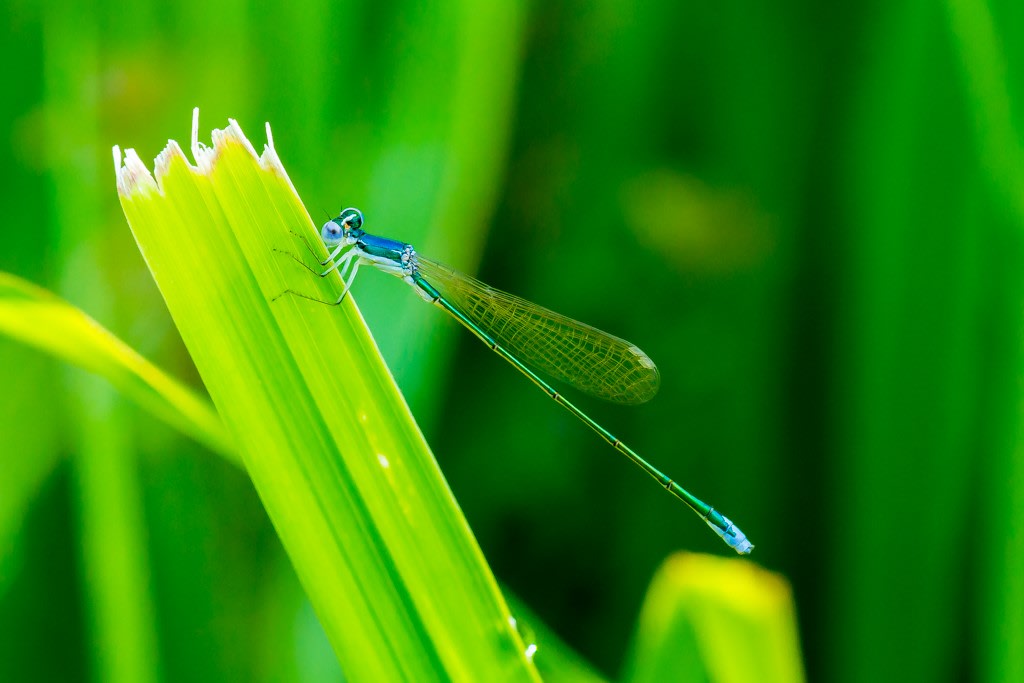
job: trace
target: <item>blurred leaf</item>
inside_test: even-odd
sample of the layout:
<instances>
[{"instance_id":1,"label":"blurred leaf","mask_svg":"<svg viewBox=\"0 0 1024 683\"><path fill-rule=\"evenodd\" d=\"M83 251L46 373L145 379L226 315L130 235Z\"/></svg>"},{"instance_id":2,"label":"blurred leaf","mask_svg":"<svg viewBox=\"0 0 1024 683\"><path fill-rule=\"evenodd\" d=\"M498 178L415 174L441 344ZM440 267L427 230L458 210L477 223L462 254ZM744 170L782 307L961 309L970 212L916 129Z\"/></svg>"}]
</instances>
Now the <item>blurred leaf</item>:
<instances>
[{"instance_id":1,"label":"blurred leaf","mask_svg":"<svg viewBox=\"0 0 1024 683\"><path fill-rule=\"evenodd\" d=\"M0 272L0 332L53 355L69 363L104 377L115 387L157 417L232 461L238 460L218 417L209 405L192 391L158 369L80 310L45 290L10 274Z\"/></svg>"},{"instance_id":2,"label":"blurred leaf","mask_svg":"<svg viewBox=\"0 0 1024 683\"><path fill-rule=\"evenodd\" d=\"M324 174L330 180L331 202L355 203L367 210L367 219L390 237L413 243L419 252L473 273L484 246L502 174L513 114L526 5L519 3L481 3L469 0L445 3L397 3L383 11L396 13L393 34L382 38L381 47L390 51L384 67L388 86L386 93L354 91L349 97L366 98L362 106L384 108L375 123L381 140L362 153L353 154L360 162L344 174ZM376 333L379 346L422 427L430 434L441 413L437 398L450 379L449 366L458 346L452 339L461 332L403 288L371 277L372 285L356 284L369 326ZM347 157L369 136L349 128L337 153ZM348 90L351 85L334 77L341 88Z\"/></svg>"},{"instance_id":3,"label":"blurred leaf","mask_svg":"<svg viewBox=\"0 0 1024 683\"><path fill-rule=\"evenodd\" d=\"M963 86L969 96L967 102L973 125L977 150L984 163L982 167L1000 198L1016 215L1018 221L1024 223L1024 153L1014 116L1020 104L1017 82L1008 77L1008 56L1005 45L1017 46L1024 28L1019 21L1002 23L999 31L989 3L977 0L948 0L945 4L951 29L950 34L964 77Z\"/></svg>"},{"instance_id":4,"label":"blurred leaf","mask_svg":"<svg viewBox=\"0 0 1024 683\"><path fill-rule=\"evenodd\" d=\"M654 577L642 607L635 643L628 662L626 680L634 683L708 680L717 683L743 683L754 680L764 683L791 683L804 680L795 613L790 586L781 576L761 569L749 561L704 555L679 553L669 558Z\"/></svg>"},{"instance_id":5,"label":"blurred leaf","mask_svg":"<svg viewBox=\"0 0 1024 683\"><path fill-rule=\"evenodd\" d=\"M1010 274L997 279L999 311L993 316L1003 332L1000 354L1005 360L993 385L985 392L995 414L990 438L994 441L993 457L985 459L985 477L979 515L984 519L1002 520L1000 524L986 525L979 535L981 570L975 580L980 594L976 613L981 628L972 629L978 656L978 679L988 681L1024 681L1024 462L1024 434L1021 430L1024 402L1020 379L1023 370L1021 340L1024 323L1020 307L1024 284L1019 276L1024 222L1024 148L1021 137L1021 107L1024 103L1024 89L1018 76L1024 60L1020 46L1024 37L1024 18L1017 3L994 3L966 0L950 0L945 3L955 53L960 66L980 167L998 207L984 221L993 224L998 253L985 262L987 280L997 268ZM1010 238L998 238L999 230L1004 230Z\"/></svg>"},{"instance_id":6,"label":"blurred leaf","mask_svg":"<svg viewBox=\"0 0 1024 683\"><path fill-rule=\"evenodd\" d=\"M118 683L156 683L160 678L160 659L145 529L132 408L108 383L77 368L63 368L57 384L64 392L61 424L73 449L72 474L76 543L79 556L75 568L81 581L87 646L93 679ZM103 235L113 224L102 209L104 194L100 183L103 147L95 144L101 129L98 80L101 61L100 19L92 0L43 5L44 145L54 216L42 225L59 249L54 260L57 292L109 321L120 297L108 278L116 271L99 267L98 253L111 253Z\"/></svg>"},{"instance_id":7,"label":"blurred leaf","mask_svg":"<svg viewBox=\"0 0 1024 683\"><path fill-rule=\"evenodd\" d=\"M963 617L968 604L965 557L975 557L980 519L974 483L999 427L983 404L993 389L993 369L1006 370L1010 358L992 342L1006 338L1019 345L1019 332L1004 316L987 314L1000 295L997 273L1020 262L1003 262L997 225L991 220L976 148L964 133L970 122L969 98L951 74L957 64L941 6L926 2L885 5L867 39L879 46L864 64L843 146L838 214L844 228L833 269L845 275L839 290L832 369L836 381L826 418L835 424L831 506L828 612L827 679L842 682L881 678L914 681L942 680L962 665Z\"/></svg>"},{"instance_id":8,"label":"blurred leaf","mask_svg":"<svg viewBox=\"0 0 1024 683\"><path fill-rule=\"evenodd\" d=\"M18 391L0 391L0 435L5 451L0 479L0 597L4 592L21 565L21 553L18 532L37 493L60 461L54 429L38 428L37 420L46 425L46 419L39 419L45 404L40 400L26 400L24 387L32 389L33 398L40 395L36 383L52 381L52 374L41 357L20 346L16 347L6 342L0 345L1 366L0 381L6 387L19 387ZM0 300L0 311L4 307Z\"/></svg>"},{"instance_id":9,"label":"blurred leaf","mask_svg":"<svg viewBox=\"0 0 1024 683\"><path fill-rule=\"evenodd\" d=\"M296 230L311 244L320 242L272 147L260 161L238 126L214 133L214 150L192 145L200 169L190 168L176 143L170 143L157 161L157 183L131 149L117 177L124 212L194 361L240 451L254 483L349 679L374 680L460 678L534 680L537 674L523 655L523 643L508 622L508 610L472 536L350 298L337 311L293 296L270 301L290 288L325 300L337 295L337 277L323 280L313 277L286 252L306 253Z\"/></svg>"}]
</instances>

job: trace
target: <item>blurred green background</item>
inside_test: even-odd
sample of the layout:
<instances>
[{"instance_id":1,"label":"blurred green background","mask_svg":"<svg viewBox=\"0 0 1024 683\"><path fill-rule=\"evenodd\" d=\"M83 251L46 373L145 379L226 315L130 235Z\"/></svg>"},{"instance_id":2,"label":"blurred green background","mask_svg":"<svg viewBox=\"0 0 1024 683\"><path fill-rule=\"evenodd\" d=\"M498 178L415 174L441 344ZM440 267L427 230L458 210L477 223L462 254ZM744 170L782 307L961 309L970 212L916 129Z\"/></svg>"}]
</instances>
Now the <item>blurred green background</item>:
<instances>
[{"instance_id":1,"label":"blurred green background","mask_svg":"<svg viewBox=\"0 0 1024 683\"><path fill-rule=\"evenodd\" d=\"M836 7L810 3L581 2L543 3L294 2L280 8L245 2L114 3L6 1L1 9L0 267L65 295L173 375L200 384L138 251L116 200L110 147L134 147L148 161L170 136L187 144L191 107L201 107L201 140L233 116L259 148L270 120L279 154L316 222L350 204L363 209L369 228L508 290L635 342L659 364L661 394L641 408L579 403L628 444L734 519L757 545L752 559L792 581L810 680L1024 681L1024 156L1020 141L1024 92L1024 6L1017 2L875 2ZM99 381L0 338L0 681L116 679L121 665L105 624L129 624L149 646L154 680L339 680L341 674L245 475L145 415ZM354 293L497 577L605 675L619 674L647 584L659 562L676 549L728 552L696 518L465 332L391 278L363 271ZM91 591L135 580L148 600L103 614ZM127 510L145 522L132 533L145 552L107 530L108 519Z\"/></svg>"}]
</instances>

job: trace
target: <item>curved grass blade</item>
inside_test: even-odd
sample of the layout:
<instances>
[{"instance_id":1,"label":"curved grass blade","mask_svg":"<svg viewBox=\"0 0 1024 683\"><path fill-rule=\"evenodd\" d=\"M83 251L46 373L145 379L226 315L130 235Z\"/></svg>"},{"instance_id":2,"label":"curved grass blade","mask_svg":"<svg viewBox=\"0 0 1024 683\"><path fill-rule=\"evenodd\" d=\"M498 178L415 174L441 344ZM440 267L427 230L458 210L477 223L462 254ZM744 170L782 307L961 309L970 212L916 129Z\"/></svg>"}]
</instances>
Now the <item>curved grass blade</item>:
<instances>
[{"instance_id":1,"label":"curved grass blade","mask_svg":"<svg viewBox=\"0 0 1024 683\"><path fill-rule=\"evenodd\" d=\"M46 290L13 275L0 272L0 332L53 355L69 363L106 378L113 386L160 419L233 462L238 462L238 456L216 413L206 401L152 364L79 309Z\"/></svg>"}]
</instances>

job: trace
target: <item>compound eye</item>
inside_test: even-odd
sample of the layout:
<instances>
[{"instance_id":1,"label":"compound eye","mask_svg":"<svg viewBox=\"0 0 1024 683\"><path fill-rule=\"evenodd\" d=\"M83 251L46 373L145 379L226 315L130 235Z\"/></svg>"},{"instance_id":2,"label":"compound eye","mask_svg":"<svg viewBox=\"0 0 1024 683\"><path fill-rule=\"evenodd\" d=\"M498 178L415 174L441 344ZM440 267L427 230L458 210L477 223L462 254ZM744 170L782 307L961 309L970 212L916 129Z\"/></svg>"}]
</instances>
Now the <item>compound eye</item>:
<instances>
[{"instance_id":1,"label":"compound eye","mask_svg":"<svg viewBox=\"0 0 1024 683\"><path fill-rule=\"evenodd\" d=\"M335 220L337 222L343 225L347 225L350 230L356 230L360 229L363 223L363 214L358 208L345 208Z\"/></svg>"},{"instance_id":2,"label":"compound eye","mask_svg":"<svg viewBox=\"0 0 1024 683\"><path fill-rule=\"evenodd\" d=\"M321 234L322 240L326 243L337 243L344 237L344 230L341 225L337 222L338 218L325 223L322 228Z\"/></svg>"}]
</instances>

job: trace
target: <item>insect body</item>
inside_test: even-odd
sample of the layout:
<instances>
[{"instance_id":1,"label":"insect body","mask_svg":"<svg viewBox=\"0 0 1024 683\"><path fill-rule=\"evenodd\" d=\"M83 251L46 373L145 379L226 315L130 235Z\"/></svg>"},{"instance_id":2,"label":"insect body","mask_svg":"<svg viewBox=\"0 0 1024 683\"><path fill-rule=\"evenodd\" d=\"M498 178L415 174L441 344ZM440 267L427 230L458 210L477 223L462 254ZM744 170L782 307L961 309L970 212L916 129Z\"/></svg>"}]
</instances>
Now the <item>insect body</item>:
<instances>
[{"instance_id":1,"label":"insect body","mask_svg":"<svg viewBox=\"0 0 1024 683\"><path fill-rule=\"evenodd\" d=\"M368 234L363 228L363 215L358 209L348 208L322 226L321 237L330 255L321 265L328 266L321 277L338 270L345 285L334 305L343 302L361 265L366 264L401 278L423 299L444 309L495 352L506 360L560 405L569 411L693 510L731 547L742 555L754 548L742 532L726 517L696 497L644 459L554 389L536 370L596 397L623 404L638 404L650 400L658 390L659 376L655 363L641 350L629 342L489 286L448 267L418 255L410 244Z\"/></svg>"}]
</instances>

